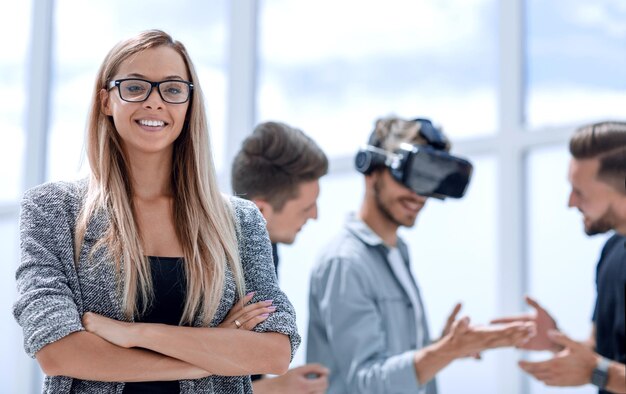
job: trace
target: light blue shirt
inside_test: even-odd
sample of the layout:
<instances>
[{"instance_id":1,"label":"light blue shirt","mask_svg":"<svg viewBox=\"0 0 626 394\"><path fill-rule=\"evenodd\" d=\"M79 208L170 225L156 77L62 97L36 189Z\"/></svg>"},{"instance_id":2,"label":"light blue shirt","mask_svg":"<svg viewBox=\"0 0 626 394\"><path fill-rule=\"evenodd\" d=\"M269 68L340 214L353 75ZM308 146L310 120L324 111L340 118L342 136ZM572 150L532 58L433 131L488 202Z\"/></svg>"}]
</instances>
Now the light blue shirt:
<instances>
[{"instance_id":1,"label":"light blue shirt","mask_svg":"<svg viewBox=\"0 0 626 394\"><path fill-rule=\"evenodd\" d=\"M406 293L412 305L415 316L416 325L419 327L423 326L423 318L424 320L423 308L415 281L412 276L408 265L397 247L389 248L389 251L387 257L390 266ZM417 343L424 343L424 334L423 330L416 330L416 339Z\"/></svg>"},{"instance_id":2,"label":"light blue shirt","mask_svg":"<svg viewBox=\"0 0 626 394\"><path fill-rule=\"evenodd\" d=\"M309 305L310 310L307 353L307 362L319 362L331 369L328 394L388 394L416 393L437 394L435 379L421 385L417 378L414 363L415 351L430 343L426 317L418 288L410 272L407 248L402 239L398 240L398 248L408 275L402 274L400 279L388 259L389 249L375 233L352 214L348 219L342 232L330 243L314 268L311 279ZM414 290L415 300L410 296L401 281Z\"/></svg>"}]
</instances>

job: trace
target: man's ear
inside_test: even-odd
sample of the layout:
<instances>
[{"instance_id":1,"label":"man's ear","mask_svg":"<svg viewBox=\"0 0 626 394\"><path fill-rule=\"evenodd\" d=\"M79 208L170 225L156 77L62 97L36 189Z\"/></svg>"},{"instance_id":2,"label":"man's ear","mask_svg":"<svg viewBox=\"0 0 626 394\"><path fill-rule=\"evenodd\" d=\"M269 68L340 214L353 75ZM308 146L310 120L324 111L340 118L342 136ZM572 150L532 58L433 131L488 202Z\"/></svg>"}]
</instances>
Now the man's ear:
<instances>
[{"instance_id":1,"label":"man's ear","mask_svg":"<svg viewBox=\"0 0 626 394\"><path fill-rule=\"evenodd\" d=\"M373 196L377 193L376 190L376 185L379 181L382 175L382 171L376 170L369 174L364 176L364 180L365 192L366 196Z\"/></svg>"},{"instance_id":2,"label":"man's ear","mask_svg":"<svg viewBox=\"0 0 626 394\"><path fill-rule=\"evenodd\" d=\"M252 201L257 207L263 216L266 220L272 215L273 211L273 209L270 203L263 199L252 199Z\"/></svg>"},{"instance_id":3,"label":"man's ear","mask_svg":"<svg viewBox=\"0 0 626 394\"><path fill-rule=\"evenodd\" d=\"M366 187L367 187L371 188L376 182L381 175L381 171L374 171L364 176L365 180Z\"/></svg>"},{"instance_id":4,"label":"man's ear","mask_svg":"<svg viewBox=\"0 0 626 394\"><path fill-rule=\"evenodd\" d=\"M109 92L105 89L101 89L99 92L100 100L101 106L100 104L100 109L102 113L108 116L112 116L112 112L110 107Z\"/></svg>"}]
</instances>

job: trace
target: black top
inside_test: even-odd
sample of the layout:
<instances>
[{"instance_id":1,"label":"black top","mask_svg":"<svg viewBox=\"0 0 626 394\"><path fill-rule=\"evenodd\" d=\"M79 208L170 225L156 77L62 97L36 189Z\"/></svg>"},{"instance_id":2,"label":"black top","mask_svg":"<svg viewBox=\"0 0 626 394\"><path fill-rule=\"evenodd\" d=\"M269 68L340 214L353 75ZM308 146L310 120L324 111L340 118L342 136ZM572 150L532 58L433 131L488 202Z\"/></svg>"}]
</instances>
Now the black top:
<instances>
[{"instance_id":1,"label":"black top","mask_svg":"<svg viewBox=\"0 0 626 394\"><path fill-rule=\"evenodd\" d=\"M272 253L275 270L276 275L278 276L278 269L279 259L277 251L277 243L272 243ZM263 375L251 375L251 381L255 381L259 380L263 378Z\"/></svg>"},{"instance_id":2,"label":"black top","mask_svg":"<svg viewBox=\"0 0 626 394\"><path fill-rule=\"evenodd\" d=\"M156 257L150 256L151 269L154 292L154 298L152 304L144 315L134 317L136 322L159 323L173 325L178 325L182 316L184 305L186 289L186 283L182 258L172 257ZM180 394L179 381L154 381L152 382L130 382L125 384L123 394Z\"/></svg>"},{"instance_id":3,"label":"black top","mask_svg":"<svg viewBox=\"0 0 626 394\"><path fill-rule=\"evenodd\" d=\"M272 243L272 250L273 260L275 268L275 272L278 277L278 269L279 259L277 249L277 243Z\"/></svg>"},{"instance_id":4,"label":"black top","mask_svg":"<svg viewBox=\"0 0 626 394\"><path fill-rule=\"evenodd\" d=\"M607 241L602 251L596 274L597 298L593 318L596 328L596 352L603 356L620 363L626 363L626 327L625 323L626 305L625 300L626 294L626 237L615 234ZM600 389L600 393L609 393Z\"/></svg>"}]
</instances>

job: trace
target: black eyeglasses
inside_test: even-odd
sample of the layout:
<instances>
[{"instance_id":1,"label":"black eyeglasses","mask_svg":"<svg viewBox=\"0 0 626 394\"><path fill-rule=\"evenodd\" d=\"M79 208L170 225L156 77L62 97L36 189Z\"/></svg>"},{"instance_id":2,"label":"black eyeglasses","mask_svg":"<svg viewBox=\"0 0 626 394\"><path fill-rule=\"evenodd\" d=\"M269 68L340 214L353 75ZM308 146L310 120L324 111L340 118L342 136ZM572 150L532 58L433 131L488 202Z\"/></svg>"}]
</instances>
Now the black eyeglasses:
<instances>
[{"instance_id":1,"label":"black eyeglasses","mask_svg":"<svg viewBox=\"0 0 626 394\"><path fill-rule=\"evenodd\" d=\"M142 79L134 78L121 79L108 82L108 90L118 86L118 91L121 99L128 102L143 102L149 97L154 87L156 87L162 100L167 103L176 104L181 104L188 101L193 88L193 84L187 81L179 80L167 80L158 82L154 82Z\"/></svg>"}]
</instances>

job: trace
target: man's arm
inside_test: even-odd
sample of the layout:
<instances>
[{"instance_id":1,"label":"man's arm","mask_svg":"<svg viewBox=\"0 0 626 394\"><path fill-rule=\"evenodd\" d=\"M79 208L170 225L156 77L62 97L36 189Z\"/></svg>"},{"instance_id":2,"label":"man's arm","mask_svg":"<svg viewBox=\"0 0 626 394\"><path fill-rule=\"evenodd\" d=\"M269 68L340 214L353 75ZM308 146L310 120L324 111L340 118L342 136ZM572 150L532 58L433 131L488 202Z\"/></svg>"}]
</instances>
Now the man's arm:
<instances>
[{"instance_id":1,"label":"man's arm","mask_svg":"<svg viewBox=\"0 0 626 394\"><path fill-rule=\"evenodd\" d=\"M550 386L580 386L590 383L593 370L597 364L600 356L592 351L585 343L575 341L559 332L550 332L550 338L564 349L556 354L553 358L546 361L534 362L520 361L520 367L532 376ZM625 365L615 362L611 362L606 390L615 393L626 393L626 379Z\"/></svg>"},{"instance_id":2,"label":"man's arm","mask_svg":"<svg viewBox=\"0 0 626 394\"><path fill-rule=\"evenodd\" d=\"M529 328L533 324L521 323L512 323L504 326L504 332L499 329L479 329L469 328L467 319L456 322L450 333L441 340L420 350L409 349L399 354L392 354L385 337L386 322L375 297L376 278L370 278L358 264L348 259L338 259L326 262L325 266L314 274L311 281L311 302L315 304L318 312L310 317L311 327L322 325L338 368L330 373L343 380L349 392L372 393L392 392L397 393L412 393L426 384L441 370L456 358L476 353L486 348L498 346L506 335L516 333L510 340L517 338L521 341L529 335ZM308 361L320 361L315 353L316 349L308 348ZM510 341L507 345L514 345L516 341Z\"/></svg>"},{"instance_id":3,"label":"man's arm","mask_svg":"<svg viewBox=\"0 0 626 394\"><path fill-rule=\"evenodd\" d=\"M410 350L400 354L392 354L385 336L383 311L378 307L376 297L377 291L370 272L365 272L358 258L333 258L323 261L312 273L310 287L309 345L307 349L307 362L323 362L327 359L332 359L331 374L348 393L376 394L385 392L404 393L414 393L420 386L415 372L414 351ZM315 339L325 344L324 349L314 345Z\"/></svg>"},{"instance_id":4,"label":"man's arm","mask_svg":"<svg viewBox=\"0 0 626 394\"><path fill-rule=\"evenodd\" d=\"M256 394L282 394L305 393L325 393L328 386L328 369L319 364L307 364L299 367L291 369L283 375L271 378L266 378L253 382L253 392Z\"/></svg>"},{"instance_id":5,"label":"man's arm","mask_svg":"<svg viewBox=\"0 0 626 394\"><path fill-rule=\"evenodd\" d=\"M527 340L532 334L534 330L534 324L526 322L514 322L496 326L474 327L469 326L469 318L465 318L455 321L449 332L440 340L425 348L418 350L415 355L415 367L419 382L423 384L434 378L436 374L456 359L475 355L485 350L502 347L516 346Z\"/></svg>"},{"instance_id":6,"label":"man's arm","mask_svg":"<svg viewBox=\"0 0 626 394\"><path fill-rule=\"evenodd\" d=\"M185 362L143 349L126 349L112 344L93 334L83 331L70 334L59 340L45 346L36 353L37 360L45 374L51 376L61 375L79 379L109 382L122 382L193 379L209 376L208 372Z\"/></svg>"},{"instance_id":7,"label":"man's arm","mask_svg":"<svg viewBox=\"0 0 626 394\"><path fill-rule=\"evenodd\" d=\"M626 365L616 362L611 362L608 372L608 380L607 385L605 389L613 393L626 393Z\"/></svg>"}]
</instances>

